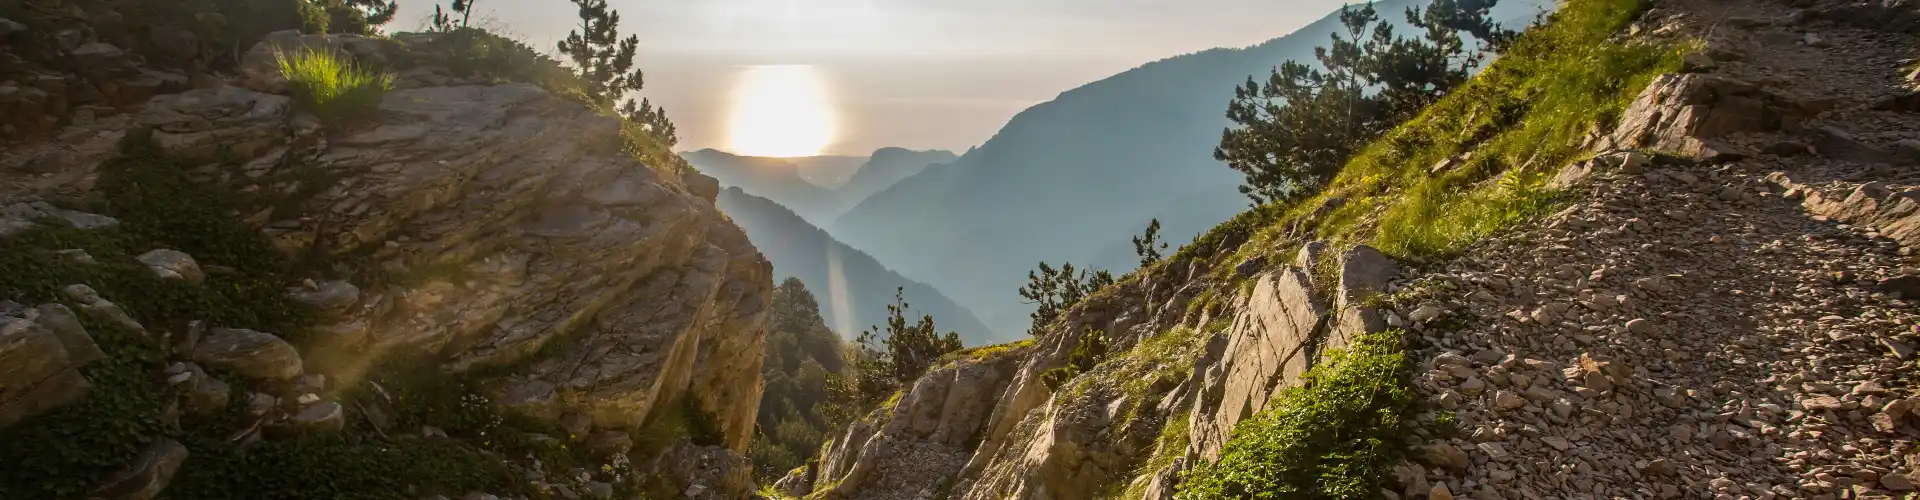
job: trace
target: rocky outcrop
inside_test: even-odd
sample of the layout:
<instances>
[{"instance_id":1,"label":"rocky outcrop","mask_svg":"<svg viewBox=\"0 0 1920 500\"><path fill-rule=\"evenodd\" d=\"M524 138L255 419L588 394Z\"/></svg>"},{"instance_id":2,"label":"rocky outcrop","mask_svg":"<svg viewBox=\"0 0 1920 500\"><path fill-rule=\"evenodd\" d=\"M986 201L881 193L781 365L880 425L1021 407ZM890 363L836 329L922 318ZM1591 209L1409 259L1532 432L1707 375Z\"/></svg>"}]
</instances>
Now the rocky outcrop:
<instances>
[{"instance_id":1,"label":"rocky outcrop","mask_svg":"<svg viewBox=\"0 0 1920 500\"><path fill-rule=\"evenodd\" d=\"M1724 141L1726 137L1741 133L1768 132L1796 126L1819 111L1770 91L1759 85L1719 75L1689 73L1660 75L1644 89L1623 115L1619 124L1603 144L1603 149L1653 148L1687 157L1707 160L1737 158L1756 154Z\"/></svg>"},{"instance_id":2,"label":"rocky outcrop","mask_svg":"<svg viewBox=\"0 0 1920 500\"><path fill-rule=\"evenodd\" d=\"M1353 334L1387 328L1388 314L1369 306L1374 295L1387 292L1398 267L1374 249L1361 246L1336 254L1317 242L1302 250L1298 265L1266 266L1267 259L1234 263L1254 280L1243 296L1188 306L1200 290L1219 290L1202 267L1181 262L1159 266L1075 305L1033 345L935 369L920 379L891 407L883 408L838 433L815 460L776 484L788 494L814 494L834 498L932 498L949 491L953 498L992 500L1097 498L1121 490L1154 498L1170 497L1186 464L1214 458L1235 424L1261 409L1273 395L1295 383L1322 350L1343 346ZM1058 371L1075 369L1075 346L1098 339L1111 343L1107 354L1088 370L1059 383ZM1156 444L1156 437L1183 415L1190 441ZM1149 455L1168 456L1174 465L1142 470ZM1312 269L1327 269L1331 283L1315 284Z\"/></svg>"},{"instance_id":3,"label":"rocky outcrop","mask_svg":"<svg viewBox=\"0 0 1920 500\"><path fill-rule=\"evenodd\" d=\"M813 468L804 472L813 476L783 481L787 489L817 494L830 498L880 499L928 496L943 489L951 492L958 474L982 436L994 397L1005 388L1028 349L1014 349L977 359L960 359L929 371L890 406L883 407L838 433L827 443Z\"/></svg>"},{"instance_id":4,"label":"rocky outcrop","mask_svg":"<svg viewBox=\"0 0 1920 500\"><path fill-rule=\"evenodd\" d=\"M236 443L330 433L360 433L369 425L382 440L413 429L391 429L387 411L400 403L376 387L363 399L333 399L391 356L419 357L473 383L497 410L558 422L564 416L608 460L634 466L607 477L671 478L686 484L685 497L741 498L753 489L746 451L760 397L765 318L772 270L742 232L715 209L713 182L670 165L647 165L627 153L619 119L533 85L454 76L432 34L374 38L274 33L244 56L237 85L212 80L194 90L171 87L122 116L126 129L111 132L177 164L193 181L230 190L248 201L237 217L294 260L327 264L284 292L318 321L302 331L258 331L182 319L149 332L123 309L81 283L62 290L78 313L56 305L6 316L0 358L21 360L0 364L0 426L84 397L89 384L77 369L102 353L69 334L79 317L122 326L173 347L168 380L181 397L180 414L199 417L244 402L250 423L227 438ZM397 84L366 122L325 125L285 94L286 84L260 66L277 50L303 46L335 51L397 74ZM79 229L109 228L118 221L37 202L14 203L11 175L0 179L0 239L49 221ZM131 262L144 276L190 286L214 285L232 271L175 250L141 248ZM640 457L632 438L667 407L715 434L663 448L651 442ZM68 51L90 65L133 57L108 43L89 43ZM68 152L67 170L91 172L103 156ZM574 484L589 496L611 495L612 485ZM246 377L250 394L207 374ZM0 93L0 110L11 121L20 105ZM92 179L57 187L86 193ZM12 84L0 63L0 92ZM60 159L61 150L34 155Z\"/></svg>"},{"instance_id":5,"label":"rocky outcrop","mask_svg":"<svg viewBox=\"0 0 1920 500\"><path fill-rule=\"evenodd\" d=\"M178 160L207 161L216 153L252 158L236 168L202 166L195 171L206 179L289 197L292 203L251 216L285 252L360 257L393 278L379 282L325 281L288 291L296 300L316 307L324 322L307 333L306 370L351 380L381 353L397 350L437 352L455 372L479 366L521 365L494 384L500 404L533 416L555 420L565 413L586 414L597 429L637 429L655 408L688 398L722 429L726 448L744 452L758 399L764 302L770 291L770 268L739 231L679 178L620 154L619 121L531 85L431 86L439 80L403 77L372 122L325 135L285 97L234 86L218 86L155 99L138 116L160 151ZM248 54L242 70L271 62L272 44L330 49L413 74L433 73L428 42L276 34ZM246 82L257 89L283 90L262 71ZM556 341L568 347L534 356Z\"/></svg>"},{"instance_id":6,"label":"rocky outcrop","mask_svg":"<svg viewBox=\"0 0 1920 500\"><path fill-rule=\"evenodd\" d=\"M1767 181L1779 189L1782 195L1790 200L1796 200L1811 213L1846 223L1873 229L1877 234L1891 239L1908 248L1920 248L1920 190L1892 188L1882 183L1872 182L1859 184L1846 194L1798 182L1785 172L1775 172L1767 176Z\"/></svg>"}]
</instances>

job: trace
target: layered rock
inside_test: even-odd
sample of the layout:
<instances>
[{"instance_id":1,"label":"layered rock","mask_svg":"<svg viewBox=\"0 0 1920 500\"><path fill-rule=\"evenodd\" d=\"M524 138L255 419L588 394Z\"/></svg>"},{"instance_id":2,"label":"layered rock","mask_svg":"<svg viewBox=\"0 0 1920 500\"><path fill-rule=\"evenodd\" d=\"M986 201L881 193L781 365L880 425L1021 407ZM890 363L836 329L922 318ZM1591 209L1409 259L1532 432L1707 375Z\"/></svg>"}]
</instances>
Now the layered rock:
<instances>
[{"instance_id":1,"label":"layered rock","mask_svg":"<svg viewBox=\"0 0 1920 500\"><path fill-rule=\"evenodd\" d=\"M1323 349L1342 347L1351 335L1386 328L1387 316L1365 304L1397 275L1394 263L1364 245L1335 255L1316 242L1303 251L1300 265L1267 266L1264 260L1236 263L1255 281L1244 295L1209 303L1192 303L1201 290L1220 290L1198 261L1169 262L1079 303L1032 346L929 371L894 406L882 409L837 434L813 463L777 483L788 494L822 494L831 498L930 498L943 493L966 499L1075 499L1108 496L1122 489L1151 498L1170 496L1186 464L1217 457L1221 445L1237 423L1263 408L1272 396L1295 383ZM1047 383L1051 373L1073 369L1075 348L1098 335L1111 345L1095 366L1056 386ZM1193 439L1157 453L1155 439L1169 425L1186 425ZM1170 456L1174 465L1141 471L1149 454ZM1308 269L1327 268L1332 282L1317 287Z\"/></svg>"}]
</instances>

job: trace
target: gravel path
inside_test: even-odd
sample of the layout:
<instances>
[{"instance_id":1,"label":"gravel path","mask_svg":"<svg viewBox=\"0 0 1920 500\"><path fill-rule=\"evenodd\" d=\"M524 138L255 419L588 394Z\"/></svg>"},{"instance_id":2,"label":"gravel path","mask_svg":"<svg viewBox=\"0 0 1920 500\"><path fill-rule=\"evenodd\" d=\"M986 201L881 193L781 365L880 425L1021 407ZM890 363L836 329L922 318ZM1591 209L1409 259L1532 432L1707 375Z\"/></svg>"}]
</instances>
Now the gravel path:
<instances>
[{"instance_id":1,"label":"gravel path","mask_svg":"<svg viewBox=\"0 0 1920 500\"><path fill-rule=\"evenodd\" d=\"M1401 313L1425 340L1417 380L1438 415L1451 413L1457 433L1428 437L1399 479L1407 498L1909 498L1920 480L1914 346L1920 346L1920 262L1892 238L1807 212L1798 194L1766 180L1773 171L1842 196L1868 181L1896 189L1920 183L1920 161L1899 154L1902 140L1920 139L1920 113L1869 108L1904 93L1903 54L1917 54L1913 37L1827 21L1815 13L1833 6L1809 2L1677 1L1659 3L1653 21L1707 40L1717 73L1759 84L1777 94L1829 110L1796 130L1736 137L1728 141L1766 154L1719 164L1650 166L1640 172L1610 171L1577 188L1578 202L1545 222L1486 241L1461 258L1418 279L1440 294ZM1873 151L1895 154L1890 162L1861 161L1830 146L1835 131Z\"/></svg>"}]
</instances>

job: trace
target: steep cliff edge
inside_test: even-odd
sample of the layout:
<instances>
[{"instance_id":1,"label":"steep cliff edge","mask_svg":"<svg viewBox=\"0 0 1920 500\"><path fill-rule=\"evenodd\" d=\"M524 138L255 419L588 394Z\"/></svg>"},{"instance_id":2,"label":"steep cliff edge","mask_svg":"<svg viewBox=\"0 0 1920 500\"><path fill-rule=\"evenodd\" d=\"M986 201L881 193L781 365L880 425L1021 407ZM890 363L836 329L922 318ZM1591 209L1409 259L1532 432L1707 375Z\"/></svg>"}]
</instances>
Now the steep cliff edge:
<instances>
[{"instance_id":1,"label":"steep cliff edge","mask_svg":"<svg viewBox=\"0 0 1920 500\"><path fill-rule=\"evenodd\" d=\"M65 498L90 492L114 498L420 497L494 494L540 498L664 496L739 498L752 488L744 457L758 403L771 266L715 207L712 180L673 165L645 163L628 150L621 121L540 87L461 71L458 49L431 34L379 39L275 33L242 58L240 77L154 98L125 117L80 125L111 146L65 152L63 168L11 193L0 221L0 300L7 318L0 356L21 361L0 367L0 438L10 443L42 442L1 452L0 497ZM397 74L396 83L366 120L326 125L289 96L274 67L272 47L328 49ZM30 153L59 146L26 142L10 149Z\"/></svg>"},{"instance_id":2,"label":"steep cliff edge","mask_svg":"<svg viewBox=\"0 0 1920 500\"><path fill-rule=\"evenodd\" d=\"M1911 137L1920 127L1910 32L1920 15L1910 3L1574 1L1527 35L1480 76L1356 155L1323 193L1289 205L1258 207L1077 305L1029 347L1003 352L1017 369L1001 387L974 443L936 440L898 421L935 408L907 397L843 433L816 460L779 483L784 495L830 498L1080 499L1085 498L1899 498L1914 491L1920 419L1914 386L1915 205L1910 168L1920 161ZM883 449L935 449L948 458L924 467L899 455L850 452L862 441Z\"/></svg>"}]
</instances>

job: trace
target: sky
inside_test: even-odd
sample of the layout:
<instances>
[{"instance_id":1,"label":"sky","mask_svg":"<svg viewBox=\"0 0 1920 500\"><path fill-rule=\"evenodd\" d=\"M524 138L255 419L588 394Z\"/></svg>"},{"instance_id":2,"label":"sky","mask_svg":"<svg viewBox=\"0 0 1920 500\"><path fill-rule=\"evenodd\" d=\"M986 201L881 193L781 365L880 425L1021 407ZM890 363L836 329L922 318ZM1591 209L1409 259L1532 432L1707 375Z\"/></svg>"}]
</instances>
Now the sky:
<instances>
[{"instance_id":1,"label":"sky","mask_svg":"<svg viewBox=\"0 0 1920 500\"><path fill-rule=\"evenodd\" d=\"M758 127L756 137L802 128L821 138L818 153L862 155L886 146L963 151L986 140L1017 112L1073 88L1155 60L1216 47L1243 47L1281 36L1340 7L1337 0L610 0L621 16L620 32L641 37L637 64L646 72L644 96L665 107L678 128L681 150L712 148L748 154L771 150L735 129ZM577 24L577 8L567 0L477 0L474 24L515 36L548 51ZM788 96L742 96L741 89L770 87L746 82L746 75L811 75L819 80L799 87L821 89L817 106L800 106L810 111L752 113L735 110L735 102L763 102ZM425 25L435 5L425 0L401 0L400 13L388 31L410 31ZM753 72L755 66L811 66L808 71Z\"/></svg>"}]
</instances>

